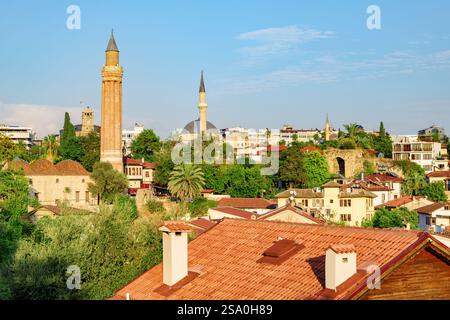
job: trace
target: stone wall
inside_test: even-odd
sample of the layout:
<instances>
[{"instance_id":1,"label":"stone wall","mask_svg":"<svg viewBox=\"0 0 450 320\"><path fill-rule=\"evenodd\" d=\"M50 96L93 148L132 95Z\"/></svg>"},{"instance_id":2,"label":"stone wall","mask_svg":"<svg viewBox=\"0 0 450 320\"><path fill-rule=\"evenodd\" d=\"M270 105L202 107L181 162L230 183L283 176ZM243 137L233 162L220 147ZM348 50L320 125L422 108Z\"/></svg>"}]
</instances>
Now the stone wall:
<instances>
[{"instance_id":1,"label":"stone wall","mask_svg":"<svg viewBox=\"0 0 450 320\"><path fill-rule=\"evenodd\" d=\"M375 157L366 150L361 149L345 150L330 148L323 151L327 160L330 172L331 173L338 174L342 173L346 178L351 178L357 175L363 171L365 161L369 161L373 164L375 169L380 167L380 171L388 171L393 172L402 177L401 169L395 166L392 159L380 158Z\"/></svg>"}]
</instances>

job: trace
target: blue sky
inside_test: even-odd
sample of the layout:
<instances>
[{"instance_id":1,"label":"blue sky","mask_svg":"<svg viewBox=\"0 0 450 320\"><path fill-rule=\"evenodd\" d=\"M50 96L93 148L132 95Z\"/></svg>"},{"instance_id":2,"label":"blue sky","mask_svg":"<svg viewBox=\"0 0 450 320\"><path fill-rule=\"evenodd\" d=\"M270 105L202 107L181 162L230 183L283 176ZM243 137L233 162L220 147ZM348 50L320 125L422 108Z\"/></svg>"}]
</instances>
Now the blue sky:
<instances>
[{"instance_id":1,"label":"blue sky","mask_svg":"<svg viewBox=\"0 0 450 320\"><path fill-rule=\"evenodd\" d=\"M34 126L40 135L56 132L62 125L64 111L69 111L75 123L80 121L80 105L91 105L96 113L96 122L100 123L101 68L110 31L114 28L124 70L123 95L124 128L139 122L165 138L171 130L182 127L197 116L197 100L200 72L204 68L208 102L208 119L218 127L245 126L252 128L279 128L286 122L298 128L322 128L327 112L334 127L355 121L370 129L376 129L382 119L389 131L396 134L412 134L432 124L442 125L450 132L450 22L448 15L450 4L449 0L411 1L364 1L237 0L217 1L196 0L134 1L77 0L67 1L19 1L0 2L0 123ZM72 3L81 8L81 30L66 29L67 8ZM381 8L381 30L367 30L367 7L373 3Z\"/></svg>"}]
</instances>

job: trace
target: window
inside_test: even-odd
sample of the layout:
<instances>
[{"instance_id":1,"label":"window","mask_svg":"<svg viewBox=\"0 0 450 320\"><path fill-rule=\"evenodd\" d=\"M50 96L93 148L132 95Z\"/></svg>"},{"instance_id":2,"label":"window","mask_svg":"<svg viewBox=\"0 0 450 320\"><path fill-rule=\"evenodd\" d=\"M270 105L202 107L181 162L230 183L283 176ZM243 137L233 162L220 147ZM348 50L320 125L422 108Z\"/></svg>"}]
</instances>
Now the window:
<instances>
[{"instance_id":1,"label":"window","mask_svg":"<svg viewBox=\"0 0 450 320\"><path fill-rule=\"evenodd\" d=\"M148 178L149 178L150 174L149 175L149 171L146 171L145 173L145 177Z\"/></svg>"},{"instance_id":2,"label":"window","mask_svg":"<svg viewBox=\"0 0 450 320\"><path fill-rule=\"evenodd\" d=\"M372 220L373 218L373 214L366 214L366 219L368 220Z\"/></svg>"},{"instance_id":3,"label":"window","mask_svg":"<svg viewBox=\"0 0 450 320\"><path fill-rule=\"evenodd\" d=\"M33 185L33 180L31 179L29 179L29 184L32 185Z\"/></svg>"},{"instance_id":4,"label":"window","mask_svg":"<svg viewBox=\"0 0 450 320\"><path fill-rule=\"evenodd\" d=\"M90 199L89 200L90 196L90 195L88 191L86 191L85 194L85 199L86 203L89 203Z\"/></svg>"},{"instance_id":5,"label":"window","mask_svg":"<svg viewBox=\"0 0 450 320\"><path fill-rule=\"evenodd\" d=\"M308 206L308 199L304 199L301 201L302 205L303 206L309 207Z\"/></svg>"},{"instance_id":6,"label":"window","mask_svg":"<svg viewBox=\"0 0 450 320\"><path fill-rule=\"evenodd\" d=\"M57 183L59 183L59 179L57 177L56 182Z\"/></svg>"},{"instance_id":7,"label":"window","mask_svg":"<svg viewBox=\"0 0 450 320\"><path fill-rule=\"evenodd\" d=\"M333 204L334 202L334 200L332 199L330 199L330 204Z\"/></svg>"},{"instance_id":8,"label":"window","mask_svg":"<svg viewBox=\"0 0 450 320\"><path fill-rule=\"evenodd\" d=\"M430 226L431 224L431 220L430 216L426 216L426 225Z\"/></svg>"},{"instance_id":9,"label":"window","mask_svg":"<svg viewBox=\"0 0 450 320\"><path fill-rule=\"evenodd\" d=\"M76 197L75 201L78 202L79 202L80 198L80 191L76 191L75 195L76 193Z\"/></svg>"},{"instance_id":10,"label":"window","mask_svg":"<svg viewBox=\"0 0 450 320\"><path fill-rule=\"evenodd\" d=\"M341 214L340 217L341 221L344 222L351 222L351 214Z\"/></svg>"},{"instance_id":11,"label":"window","mask_svg":"<svg viewBox=\"0 0 450 320\"><path fill-rule=\"evenodd\" d=\"M82 179L82 183L85 183L85 179Z\"/></svg>"},{"instance_id":12,"label":"window","mask_svg":"<svg viewBox=\"0 0 450 320\"><path fill-rule=\"evenodd\" d=\"M351 200L349 199L341 199L340 202L340 207L351 207Z\"/></svg>"}]
</instances>

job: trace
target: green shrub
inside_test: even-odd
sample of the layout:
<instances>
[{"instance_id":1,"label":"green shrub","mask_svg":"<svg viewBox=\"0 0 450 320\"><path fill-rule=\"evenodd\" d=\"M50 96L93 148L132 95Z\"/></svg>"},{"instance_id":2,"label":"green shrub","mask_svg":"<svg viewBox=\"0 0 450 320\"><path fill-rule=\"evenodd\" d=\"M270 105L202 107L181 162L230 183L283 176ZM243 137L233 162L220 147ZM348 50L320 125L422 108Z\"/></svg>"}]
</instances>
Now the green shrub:
<instances>
[{"instance_id":1,"label":"green shrub","mask_svg":"<svg viewBox=\"0 0 450 320\"><path fill-rule=\"evenodd\" d=\"M217 202L212 200L207 200L206 198L200 197L199 198L195 198L192 202L190 202L188 206L189 212L190 212L192 217L198 217L207 215L208 209L212 208L217 206Z\"/></svg>"},{"instance_id":2,"label":"green shrub","mask_svg":"<svg viewBox=\"0 0 450 320\"><path fill-rule=\"evenodd\" d=\"M163 203L157 200L150 199L147 203L146 206L149 212L154 213L160 213L165 212L165 209Z\"/></svg>"}]
</instances>

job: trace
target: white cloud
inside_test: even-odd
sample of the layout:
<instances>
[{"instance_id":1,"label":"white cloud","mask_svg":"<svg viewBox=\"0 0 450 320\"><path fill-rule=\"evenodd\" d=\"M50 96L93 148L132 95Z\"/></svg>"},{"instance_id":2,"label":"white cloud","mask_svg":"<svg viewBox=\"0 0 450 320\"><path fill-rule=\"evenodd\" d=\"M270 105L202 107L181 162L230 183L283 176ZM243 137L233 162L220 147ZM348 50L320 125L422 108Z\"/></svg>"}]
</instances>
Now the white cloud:
<instances>
[{"instance_id":1,"label":"white cloud","mask_svg":"<svg viewBox=\"0 0 450 320\"><path fill-rule=\"evenodd\" d=\"M302 29L296 26L286 26L288 27L270 28L243 33L237 36L236 39L243 41L252 41L260 43L260 45L249 46L241 48L240 51L251 56L257 56L281 54L287 53L298 46L300 44L315 40L329 38L335 34L332 32L325 32L312 29Z\"/></svg>"},{"instance_id":2,"label":"white cloud","mask_svg":"<svg viewBox=\"0 0 450 320\"><path fill-rule=\"evenodd\" d=\"M63 125L65 112L69 112L73 124L78 124L81 120L82 107L68 107L54 106L25 104L4 104L0 102L0 123L8 125L17 125L31 127L41 138L49 134L54 134L59 132Z\"/></svg>"}]
</instances>

